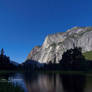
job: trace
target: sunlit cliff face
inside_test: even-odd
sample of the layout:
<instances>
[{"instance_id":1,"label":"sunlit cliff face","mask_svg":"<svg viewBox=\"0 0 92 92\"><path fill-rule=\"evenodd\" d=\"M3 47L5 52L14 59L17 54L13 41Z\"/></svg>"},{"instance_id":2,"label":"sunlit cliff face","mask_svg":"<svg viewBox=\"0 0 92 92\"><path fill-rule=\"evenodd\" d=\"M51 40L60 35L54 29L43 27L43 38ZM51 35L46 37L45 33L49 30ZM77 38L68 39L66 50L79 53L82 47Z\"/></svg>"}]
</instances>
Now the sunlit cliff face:
<instances>
[{"instance_id":1,"label":"sunlit cliff face","mask_svg":"<svg viewBox=\"0 0 92 92\"><path fill-rule=\"evenodd\" d=\"M34 47L34 48L30 53L27 59L33 60L37 61L41 63L47 63L51 61L52 61L52 64L55 60L57 64L62 58L62 54L68 49L74 48L74 46L79 47L83 48L82 49L82 52L91 51L92 49L92 27L75 27L71 29L70 29L67 31L62 33L58 33L50 35L47 36L43 43L41 47Z\"/></svg>"}]
</instances>

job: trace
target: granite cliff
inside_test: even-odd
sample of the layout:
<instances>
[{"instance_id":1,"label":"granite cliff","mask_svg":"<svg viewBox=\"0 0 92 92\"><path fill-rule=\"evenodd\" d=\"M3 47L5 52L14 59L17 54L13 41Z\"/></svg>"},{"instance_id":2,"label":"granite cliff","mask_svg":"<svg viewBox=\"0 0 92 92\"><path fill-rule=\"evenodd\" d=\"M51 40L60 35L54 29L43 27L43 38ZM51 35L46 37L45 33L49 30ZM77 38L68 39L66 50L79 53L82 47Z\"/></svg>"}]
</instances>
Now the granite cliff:
<instances>
[{"instance_id":1,"label":"granite cliff","mask_svg":"<svg viewBox=\"0 0 92 92\"><path fill-rule=\"evenodd\" d=\"M66 31L67 32L52 34L47 36L45 39L44 44L43 42L42 46L38 46L34 47L30 53L29 54L27 58L27 60L31 60L38 61L41 63L49 63L51 60L52 64L54 62L58 63L60 59L61 60L62 59L62 55L67 49L74 48L74 46L80 47L82 48L82 52L84 52L91 51L92 49L92 27L76 27L72 28Z\"/></svg>"}]
</instances>

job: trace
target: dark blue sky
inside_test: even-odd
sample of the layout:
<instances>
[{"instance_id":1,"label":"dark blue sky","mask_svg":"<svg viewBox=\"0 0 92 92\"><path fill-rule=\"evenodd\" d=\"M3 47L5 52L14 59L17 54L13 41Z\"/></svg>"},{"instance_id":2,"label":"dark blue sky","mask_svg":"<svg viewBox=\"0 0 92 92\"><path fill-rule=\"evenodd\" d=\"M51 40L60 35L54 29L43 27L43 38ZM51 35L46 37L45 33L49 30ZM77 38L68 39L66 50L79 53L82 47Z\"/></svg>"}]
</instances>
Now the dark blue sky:
<instances>
[{"instance_id":1,"label":"dark blue sky","mask_svg":"<svg viewBox=\"0 0 92 92\"><path fill-rule=\"evenodd\" d=\"M26 57L33 47L37 45L41 45L43 42L46 35L53 33L66 31L68 29L74 26L91 26L92 24L92 1L90 0L0 0L0 49L3 48L5 49L5 53L9 56L10 56L12 60L19 62L23 62L26 58Z\"/></svg>"}]
</instances>

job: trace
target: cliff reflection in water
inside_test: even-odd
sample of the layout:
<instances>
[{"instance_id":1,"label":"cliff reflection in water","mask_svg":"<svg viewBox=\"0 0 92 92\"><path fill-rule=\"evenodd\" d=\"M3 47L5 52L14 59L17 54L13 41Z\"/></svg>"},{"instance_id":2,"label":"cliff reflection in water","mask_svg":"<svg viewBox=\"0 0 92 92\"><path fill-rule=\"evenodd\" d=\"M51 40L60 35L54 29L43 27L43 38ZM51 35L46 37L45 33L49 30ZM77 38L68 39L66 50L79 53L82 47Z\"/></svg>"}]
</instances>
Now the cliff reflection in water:
<instances>
[{"instance_id":1,"label":"cliff reflection in water","mask_svg":"<svg viewBox=\"0 0 92 92\"><path fill-rule=\"evenodd\" d=\"M24 78L26 86L28 90L28 92L84 92L85 84L85 76L81 75L76 75L68 74L62 75L64 74L53 74L55 73L51 74L36 74L32 75L27 73L26 72Z\"/></svg>"}]
</instances>

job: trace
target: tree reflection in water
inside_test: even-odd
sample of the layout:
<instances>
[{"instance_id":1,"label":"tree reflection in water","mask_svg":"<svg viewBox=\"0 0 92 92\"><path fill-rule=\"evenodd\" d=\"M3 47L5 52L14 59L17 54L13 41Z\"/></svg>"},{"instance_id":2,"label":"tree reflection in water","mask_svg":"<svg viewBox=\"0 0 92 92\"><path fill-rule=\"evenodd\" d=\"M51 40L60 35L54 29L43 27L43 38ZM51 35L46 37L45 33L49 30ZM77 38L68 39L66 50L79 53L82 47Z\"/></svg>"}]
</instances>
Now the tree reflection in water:
<instances>
[{"instance_id":1,"label":"tree reflection in water","mask_svg":"<svg viewBox=\"0 0 92 92\"><path fill-rule=\"evenodd\" d=\"M35 74L29 73L25 73L24 75L24 79L26 86L28 90L28 92L84 92L85 82L85 76L81 75L76 75L68 74L64 75L62 74L48 73L49 74L44 73L40 74L42 73L38 74L37 73Z\"/></svg>"},{"instance_id":2,"label":"tree reflection in water","mask_svg":"<svg viewBox=\"0 0 92 92\"><path fill-rule=\"evenodd\" d=\"M63 85L64 92L84 92L85 85L86 83L86 79L84 75L82 75L74 74L76 75L70 74L71 75L67 74L65 75L59 75L62 77L61 81Z\"/></svg>"}]
</instances>

